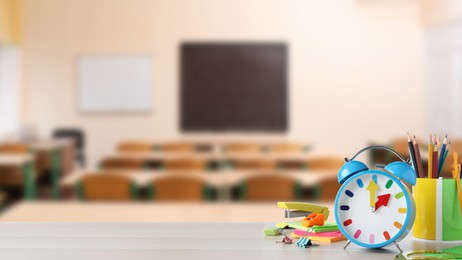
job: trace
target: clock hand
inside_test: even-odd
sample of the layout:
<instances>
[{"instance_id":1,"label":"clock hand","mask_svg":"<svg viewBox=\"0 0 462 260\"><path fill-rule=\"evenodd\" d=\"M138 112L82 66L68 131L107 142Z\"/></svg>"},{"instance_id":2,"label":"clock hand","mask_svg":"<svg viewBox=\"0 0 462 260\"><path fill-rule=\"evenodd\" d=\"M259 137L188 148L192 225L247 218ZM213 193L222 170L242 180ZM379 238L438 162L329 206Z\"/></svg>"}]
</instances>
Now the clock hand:
<instances>
[{"instance_id":1,"label":"clock hand","mask_svg":"<svg viewBox=\"0 0 462 260\"><path fill-rule=\"evenodd\" d=\"M382 206L387 206L389 202L391 195L389 194L378 195L378 200L375 204L375 211L376 211Z\"/></svg>"},{"instance_id":2,"label":"clock hand","mask_svg":"<svg viewBox=\"0 0 462 260\"><path fill-rule=\"evenodd\" d=\"M371 179L369 183L367 188L366 188L370 193L370 208L374 210L375 210L375 206L376 192L378 189L378 187L376 183Z\"/></svg>"}]
</instances>

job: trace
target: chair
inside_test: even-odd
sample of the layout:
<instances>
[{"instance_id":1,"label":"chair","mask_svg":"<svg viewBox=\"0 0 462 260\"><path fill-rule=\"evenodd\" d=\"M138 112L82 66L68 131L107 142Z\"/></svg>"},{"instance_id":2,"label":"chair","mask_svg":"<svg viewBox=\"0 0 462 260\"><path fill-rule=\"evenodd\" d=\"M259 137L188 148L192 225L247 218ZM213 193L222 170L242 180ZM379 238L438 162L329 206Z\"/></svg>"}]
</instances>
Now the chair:
<instances>
[{"instance_id":1,"label":"chair","mask_svg":"<svg viewBox=\"0 0 462 260\"><path fill-rule=\"evenodd\" d=\"M185 175L177 176L173 175L169 175L156 179L149 188L148 192L148 196L155 201L170 201L197 202L212 199L213 195L212 189L200 178L192 176L183 176Z\"/></svg>"},{"instance_id":2,"label":"chair","mask_svg":"<svg viewBox=\"0 0 462 260\"><path fill-rule=\"evenodd\" d=\"M233 162L234 169L239 170L276 170L278 165L276 161L275 160L267 159L238 159Z\"/></svg>"},{"instance_id":3,"label":"chair","mask_svg":"<svg viewBox=\"0 0 462 260\"><path fill-rule=\"evenodd\" d=\"M273 201L286 200L288 201L295 200L301 197L302 192L302 188L300 184L293 178L289 176L285 176L282 174L260 174L255 176L249 177L242 182L239 187L239 199L247 201Z\"/></svg>"},{"instance_id":4,"label":"chair","mask_svg":"<svg viewBox=\"0 0 462 260\"><path fill-rule=\"evenodd\" d=\"M382 164L386 165L394 161L399 160L396 156L384 150L380 149L371 149L369 155L370 155L369 159L369 163L372 165L378 164ZM408 144L407 137L400 137L392 140L386 144L384 145L393 149L406 159L409 158ZM370 144L368 145L378 145L374 143Z\"/></svg>"},{"instance_id":5,"label":"chair","mask_svg":"<svg viewBox=\"0 0 462 260\"><path fill-rule=\"evenodd\" d=\"M314 192L313 197L321 201L334 201L338 191L341 186L342 185L338 183L337 174L332 174L332 175L322 178L319 183L313 190Z\"/></svg>"},{"instance_id":6,"label":"chair","mask_svg":"<svg viewBox=\"0 0 462 260\"><path fill-rule=\"evenodd\" d=\"M396 138L389 143L388 146L389 146L396 151L401 155L406 158L410 157L409 156L408 143L407 137L403 137L405 138ZM396 160L399 158L394 157L393 158L389 158L392 159ZM390 156L394 156L392 154L388 153Z\"/></svg>"},{"instance_id":7,"label":"chair","mask_svg":"<svg viewBox=\"0 0 462 260\"><path fill-rule=\"evenodd\" d=\"M224 152L229 153L261 153L263 149L262 145L252 142L232 142L225 144L223 147Z\"/></svg>"},{"instance_id":8,"label":"chair","mask_svg":"<svg viewBox=\"0 0 462 260\"><path fill-rule=\"evenodd\" d=\"M130 178L120 175L108 172L102 173L94 173L84 176L81 181L76 186L77 196L79 199L91 201L128 201L136 199L138 196L138 191L137 187Z\"/></svg>"},{"instance_id":9,"label":"chair","mask_svg":"<svg viewBox=\"0 0 462 260\"><path fill-rule=\"evenodd\" d=\"M308 150L308 146L297 143L285 142L278 142L276 143L272 143L265 145L265 150L271 153L300 153L305 152Z\"/></svg>"},{"instance_id":10,"label":"chair","mask_svg":"<svg viewBox=\"0 0 462 260\"><path fill-rule=\"evenodd\" d=\"M318 157L309 158L306 162L306 166L308 170L323 171L332 171L336 173L343 166L344 162L344 158L333 156L316 156Z\"/></svg>"},{"instance_id":11,"label":"chair","mask_svg":"<svg viewBox=\"0 0 462 260\"><path fill-rule=\"evenodd\" d=\"M30 151L29 147L25 144L20 142L8 142L4 143L0 143L0 154L16 154L21 155L28 154Z\"/></svg>"},{"instance_id":12,"label":"chair","mask_svg":"<svg viewBox=\"0 0 462 260\"><path fill-rule=\"evenodd\" d=\"M180 158L176 159L169 159L165 161L164 162L164 166L165 170L194 170L203 171L207 169L207 164L206 160L193 158Z\"/></svg>"},{"instance_id":13,"label":"chair","mask_svg":"<svg viewBox=\"0 0 462 260\"><path fill-rule=\"evenodd\" d=\"M308 159L306 162L306 166L309 171L326 171L325 175L321 178L320 182L311 189L311 194L313 198L324 201L325 200L329 201L334 200L338 190L340 186L337 179L337 174L339 170L344 164L344 159L340 157L332 156L319 156Z\"/></svg>"},{"instance_id":14,"label":"chair","mask_svg":"<svg viewBox=\"0 0 462 260\"><path fill-rule=\"evenodd\" d=\"M141 141L125 141L127 142L123 142L118 145L117 150L122 153L149 153L153 152L154 148L154 145L150 143Z\"/></svg>"},{"instance_id":15,"label":"chair","mask_svg":"<svg viewBox=\"0 0 462 260\"><path fill-rule=\"evenodd\" d=\"M68 138L74 140L74 142L76 150L75 154L75 158L83 168L86 164L85 147L85 134L83 130L76 128L69 127L65 127L63 128L58 128L53 131L53 138Z\"/></svg>"},{"instance_id":16,"label":"chair","mask_svg":"<svg viewBox=\"0 0 462 260\"><path fill-rule=\"evenodd\" d=\"M118 158L107 158L103 159L100 163L100 168L104 170L142 170L145 166L145 164L143 160L134 158L127 158L122 157Z\"/></svg>"}]
</instances>

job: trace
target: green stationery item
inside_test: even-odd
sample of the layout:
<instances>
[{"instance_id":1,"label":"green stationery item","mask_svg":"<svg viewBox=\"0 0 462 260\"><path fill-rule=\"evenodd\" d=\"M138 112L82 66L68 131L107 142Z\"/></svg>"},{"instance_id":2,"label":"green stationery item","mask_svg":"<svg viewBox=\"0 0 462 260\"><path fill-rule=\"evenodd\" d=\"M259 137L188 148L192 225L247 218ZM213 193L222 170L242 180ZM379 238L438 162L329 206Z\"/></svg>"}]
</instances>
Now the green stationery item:
<instances>
[{"instance_id":1,"label":"green stationery item","mask_svg":"<svg viewBox=\"0 0 462 260\"><path fill-rule=\"evenodd\" d=\"M266 237L267 236L276 236L281 234L280 229L281 228L276 227L274 228L267 228L263 230L263 231Z\"/></svg>"}]
</instances>

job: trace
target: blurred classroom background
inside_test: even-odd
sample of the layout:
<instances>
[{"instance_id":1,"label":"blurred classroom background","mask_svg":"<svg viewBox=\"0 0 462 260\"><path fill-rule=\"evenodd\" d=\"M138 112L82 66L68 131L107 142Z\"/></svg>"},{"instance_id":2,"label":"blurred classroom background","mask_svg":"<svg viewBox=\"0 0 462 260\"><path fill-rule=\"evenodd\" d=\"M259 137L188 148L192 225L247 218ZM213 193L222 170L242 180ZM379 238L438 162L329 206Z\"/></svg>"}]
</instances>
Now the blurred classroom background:
<instances>
[{"instance_id":1,"label":"blurred classroom background","mask_svg":"<svg viewBox=\"0 0 462 260\"><path fill-rule=\"evenodd\" d=\"M462 151L462 52L462 0L297 0L289 1L267 0L169 0L0 0L0 221L265 221L284 216L274 201L311 201L331 206L338 188L337 173L345 159L369 144L389 145L408 158L406 132L414 133L421 144L424 164L429 133L450 134L452 151ZM377 163L387 163L396 158L376 151L360 157L372 167Z\"/></svg>"}]
</instances>

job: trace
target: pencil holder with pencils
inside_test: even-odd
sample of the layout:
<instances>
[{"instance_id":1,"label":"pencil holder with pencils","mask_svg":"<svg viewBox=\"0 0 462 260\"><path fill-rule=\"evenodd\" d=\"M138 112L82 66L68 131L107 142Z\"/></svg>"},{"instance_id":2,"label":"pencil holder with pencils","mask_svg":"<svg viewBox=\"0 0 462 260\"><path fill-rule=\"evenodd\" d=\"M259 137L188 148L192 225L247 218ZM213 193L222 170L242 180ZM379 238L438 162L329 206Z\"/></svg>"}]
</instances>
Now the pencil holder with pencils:
<instances>
[{"instance_id":1,"label":"pencil holder with pencils","mask_svg":"<svg viewBox=\"0 0 462 260\"><path fill-rule=\"evenodd\" d=\"M418 240L442 243L462 243L462 224L461 205L459 199L457 186L456 182L460 182L460 179L426 178L418 178L413 192L416 206L416 216L413 228L413 237Z\"/></svg>"}]
</instances>

